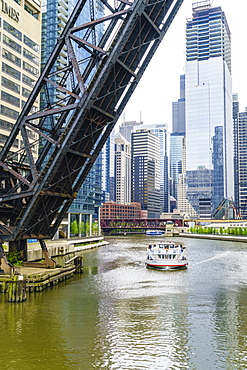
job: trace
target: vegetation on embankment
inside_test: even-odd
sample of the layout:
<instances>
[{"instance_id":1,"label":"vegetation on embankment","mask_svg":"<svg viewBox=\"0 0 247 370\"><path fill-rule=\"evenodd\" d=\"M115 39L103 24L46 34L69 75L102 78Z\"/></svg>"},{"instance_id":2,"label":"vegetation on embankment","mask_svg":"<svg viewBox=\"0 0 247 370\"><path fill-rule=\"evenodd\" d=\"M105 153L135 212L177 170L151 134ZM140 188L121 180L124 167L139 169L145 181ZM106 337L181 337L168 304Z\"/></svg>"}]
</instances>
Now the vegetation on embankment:
<instances>
[{"instance_id":1,"label":"vegetation on embankment","mask_svg":"<svg viewBox=\"0 0 247 370\"><path fill-rule=\"evenodd\" d=\"M207 227L198 226L194 227L190 227L188 231L193 234L203 234L222 235L234 235L236 236L247 235L247 228L235 227L230 227L226 228L220 227L221 228Z\"/></svg>"}]
</instances>

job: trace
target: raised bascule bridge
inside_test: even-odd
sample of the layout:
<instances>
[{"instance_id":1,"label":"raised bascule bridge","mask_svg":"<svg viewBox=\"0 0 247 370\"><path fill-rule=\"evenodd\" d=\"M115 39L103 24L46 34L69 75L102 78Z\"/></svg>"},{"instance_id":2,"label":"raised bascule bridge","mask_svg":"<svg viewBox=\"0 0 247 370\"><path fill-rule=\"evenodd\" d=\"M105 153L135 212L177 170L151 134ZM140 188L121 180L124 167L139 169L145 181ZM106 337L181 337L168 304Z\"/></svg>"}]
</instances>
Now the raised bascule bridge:
<instances>
[{"instance_id":1,"label":"raised bascule bridge","mask_svg":"<svg viewBox=\"0 0 247 370\"><path fill-rule=\"evenodd\" d=\"M134 90L182 4L184 0L140 0L130 1L126 0L116 1L98 0L105 9L105 15L98 19L95 15L95 0L79 0L55 46L9 136L0 154L0 234L1 242L8 241L11 249L26 251L27 239L34 238L38 239L44 252L47 251L44 240L52 238L74 199ZM42 92L45 104L41 111L35 112L34 105ZM87 3L91 6L83 14L88 15L88 21L81 25L76 24ZM2 248L0 255L1 269L8 270L8 264ZM59 59L65 52L67 56L67 66L58 69ZM79 61L77 48L83 48L88 56ZM96 35L96 28L103 24L104 30L100 41ZM22 143L22 148L17 152L12 149L17 139ZM34 146L39 147L38 158L34 154ZM55 98L51 85L59 92ZM150 93L152 89L150 81Z\"/></svg>"}]
</instances>

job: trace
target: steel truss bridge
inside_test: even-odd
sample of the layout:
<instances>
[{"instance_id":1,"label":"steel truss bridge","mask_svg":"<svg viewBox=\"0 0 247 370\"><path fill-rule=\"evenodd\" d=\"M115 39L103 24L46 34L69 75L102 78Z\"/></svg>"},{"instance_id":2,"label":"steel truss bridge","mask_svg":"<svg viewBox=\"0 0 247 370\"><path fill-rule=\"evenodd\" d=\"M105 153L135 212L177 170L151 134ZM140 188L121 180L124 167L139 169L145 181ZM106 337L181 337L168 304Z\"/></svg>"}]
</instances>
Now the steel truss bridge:
<instances>
[{"instance_id":1,"label":"steel truss bridge","mask_svg":"<svg viewBox=\"0 0 247 370\"><path fill-rule=\"evenodd\" d=\"M124 232L127 230L140 231L145 231L149 229L161 230L165 230L166 228L166 222L169 220L159 219L101 219L101 228L105 234L107 234L113 232L113 231ZM171 220L169 221L171 221L178 226L183 226L183 220L175 219Z\"/></svg>"},{"instance_id":2,"label":"steel truss bridge","mask_svg":"<svg viewBox=\"0 0 247 370\"><path fill-rule=\"evenodd\" d=\"M101 0L106 15L98 19L95 15L95 0L79 0L44 68L0 154L0 239L20 245L30 238L42 240L53 237L62 219L68 210L76 195L137 85L155 52L184 0L136 0L132 2L128 0L114 1ZM91 4L87 22L79 26L75 24L87 1ZM45 97L45 107L35 113L34 106L42 91ZM55 66L64 50L67 55L67 66L58 70ZM76 50L83 47L89 56L83 60L78 60ZM104 33L99 41L96 36L96 27L104 23ZM52 84L59 91L56 100L50 94ZM17 153L12 148L17 139L23 144ZM34 154L35 146L40 148L37 159ZM36 136L36 140L30 139Z\"/></svg>"}]
</instances>

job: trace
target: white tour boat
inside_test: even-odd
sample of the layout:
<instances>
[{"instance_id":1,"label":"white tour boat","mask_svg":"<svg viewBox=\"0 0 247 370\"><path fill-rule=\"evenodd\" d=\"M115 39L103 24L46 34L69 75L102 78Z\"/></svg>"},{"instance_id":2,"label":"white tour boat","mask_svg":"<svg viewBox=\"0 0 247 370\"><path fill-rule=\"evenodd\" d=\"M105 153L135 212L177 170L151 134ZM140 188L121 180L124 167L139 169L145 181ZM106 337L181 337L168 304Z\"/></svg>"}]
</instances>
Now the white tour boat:
<instances>
[{"instance_id":1,"label":"white tour boat","mask_svg":"<svg viewBox=\"0 0 247 370\"><path fill-rule=\"evenodd\" d=\"M163 235L163 231L161 230L147 230L146 233L147 236L159 236Z\"/></svg>"},{"instance_id":2,"label":"white tour boat","mask_svg":"<svg viewBox=\"0 0 247 370\"><path fill-rule=\"evenodd\" d=\"M159 242L155 244L150 244L147 249L147 258L145 263L147 268L152 268L165 270L186 268L188 264L187 255L187 249L181 244L176 244L172 242Z\"/></svg>"}]
</instances>

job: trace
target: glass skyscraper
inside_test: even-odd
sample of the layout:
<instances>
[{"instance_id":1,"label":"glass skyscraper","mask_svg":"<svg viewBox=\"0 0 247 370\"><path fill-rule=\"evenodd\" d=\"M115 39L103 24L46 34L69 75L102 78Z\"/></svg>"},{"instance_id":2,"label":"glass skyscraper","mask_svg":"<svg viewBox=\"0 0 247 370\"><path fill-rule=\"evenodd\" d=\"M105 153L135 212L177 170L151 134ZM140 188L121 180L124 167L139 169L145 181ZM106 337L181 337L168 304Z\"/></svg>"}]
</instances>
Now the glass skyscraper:
<instances>
[{"instance_id":1,"label":"glass skyscraper","mask_svg":"<svg viewBox=\"0 0 247 370\"><path fill-rule=\"evenodd\" d=\"M237 212L237 213L240 211L239 206L239 157L238 153L239 145L239 130L238 121L239 107L238 94L234 93L236 94L233 94L233 122L234 142L234 184L235 204Z\"/></svg>"},{"instance_id":2,"label":"glass skyscraper","mask_svg":"<svg viewBox=\"0 0 247 370\"><path fill-rule=\"evenodd\" d=\"M173 133L185 133L185 75L181 75L180 78L180 97L177 102L173 102L172 105L172 129Z\"/></svg>"},{"instance_id":3,"label":"glass skyscraper","mask_svg":"<svg viewBox=\"0 0 247 370\"><path fill-rule=\"evenodd\" d=\"M101 156L102 154L102 202L104 203L106 202L115 200L115 163L114 159L115 153L115 129L113 129L106 142L102 149Z\"/></svg>"},{"instance_id":4,"label":"glass skyscraper","mask_svg":"<svg viewBox=\"0 0 247 370\"><path fill-rule=\"evenodd\" d=\"M193 14L191 19L187 20L186 33L186 91L185 95L186 113L186 166L189 176L187 196L192 205L200 215L210 214L219 204L223 198L234 198L233 161L233 138L232 115L232 90L231 67L231 39L230 32L225 15L220 7L211 8L211 0L193 3ZM206 172L211 181L205 181Z\"/></svg>"},{"instance_id":5,"label":"glass skyscraper","mask_svg":"<svg viewBox=\"0 0 247 370\"><path fill-rule=\"evenodd\" d=\"M171 190L171 194L176 200L177 202L178 194L178 180L180 175L182 175L182 169L183 153L184 139L184 135L185 134L176 132L171 134L170 139L170 175L172 182Z\"/></svg>"},{"instance_id":6,"label":"glass skyscraper","mask_svg":"<svg viewBox=\"0 0 247 370\"><path fill-rule=\"evenodd\" d=\"M239 199L238 210L242 218L247 219L247 148L247 107L244 112L238 113L238 179L237 183L238 187L238 193Z\"/></svg>"}]
</instances>

